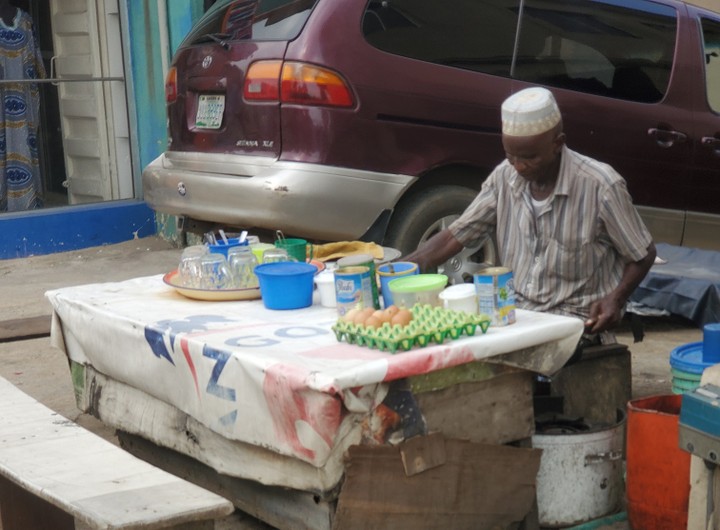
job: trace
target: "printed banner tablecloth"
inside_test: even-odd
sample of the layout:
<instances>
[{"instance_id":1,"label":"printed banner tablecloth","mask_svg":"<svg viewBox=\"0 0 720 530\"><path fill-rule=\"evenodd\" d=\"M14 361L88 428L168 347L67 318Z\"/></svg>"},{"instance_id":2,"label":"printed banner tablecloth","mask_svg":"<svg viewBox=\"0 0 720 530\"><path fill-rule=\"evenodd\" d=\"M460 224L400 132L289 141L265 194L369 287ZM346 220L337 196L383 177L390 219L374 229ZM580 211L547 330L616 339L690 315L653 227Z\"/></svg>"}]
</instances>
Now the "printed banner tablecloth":
<instances>
[{"instance_id":1,"label":"printed banner tablecloth","mask_svg":"<svg viewBox=\"0 0 720 530\"><path fill-rule=\"evenodd\" d=\"M91 365L95 370L178 408L225 438L247 442L321 467L339 441L358 421L358 415L366 415L383 401L390 381L480 360L492 360L519 351L530 369L553 373L570 357L582 332L581 320L520 310L513 325L455 340L394 355L337 341L331 327L337 321L336 311L316 304L302 310L276 311L265 309L261 301L207 302L187 299L165 284L160 275L120 282L77 286L50 291L46 294L54 309L52 340L75 362ZM531 361L534 350L545 357L542 363Z\"/></svg>"}]
</instances>

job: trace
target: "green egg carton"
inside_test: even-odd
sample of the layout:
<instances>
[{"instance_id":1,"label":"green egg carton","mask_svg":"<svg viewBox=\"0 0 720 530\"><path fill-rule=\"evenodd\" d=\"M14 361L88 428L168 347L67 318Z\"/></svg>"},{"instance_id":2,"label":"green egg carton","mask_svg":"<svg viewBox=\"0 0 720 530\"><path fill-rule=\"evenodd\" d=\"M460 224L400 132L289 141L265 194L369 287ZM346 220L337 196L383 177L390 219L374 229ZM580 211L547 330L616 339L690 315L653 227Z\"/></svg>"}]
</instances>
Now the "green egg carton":
<instances>
[{"instance_id":1,"label":"green egg carton","mask_svg":"<svg viewBox=\"0 0 720 530\"><path fill-rule=\"evenodd\" d=\"M478 328L485 334L492 320L486 315L477 315L419 304L412 307L413 320L407 326L393 325L384 322L381 327L375 328L339 320L332 328L338 341L343 341L347 343L393 353L407 351L414 347L422 347L434 344L442 344L446 339L454 340L462 337L462 335L473 336Z\"/></svg>"}]
</instances>

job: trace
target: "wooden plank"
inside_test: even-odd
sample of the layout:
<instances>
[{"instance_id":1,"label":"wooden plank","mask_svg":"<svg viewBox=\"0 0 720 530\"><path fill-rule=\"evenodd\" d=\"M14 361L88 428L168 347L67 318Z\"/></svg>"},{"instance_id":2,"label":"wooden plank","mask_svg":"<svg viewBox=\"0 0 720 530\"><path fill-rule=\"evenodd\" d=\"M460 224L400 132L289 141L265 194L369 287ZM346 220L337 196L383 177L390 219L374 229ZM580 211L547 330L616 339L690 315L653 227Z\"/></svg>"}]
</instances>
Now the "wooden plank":
<instances>
[{"instance_id":1,"label":"wooden plank","mask_svg":"<svg viewBox=\"0 0 720 530\"><path fill-rule=\"evenodd\" d=\"M0 476L0 519L2 523L0 527L4 530L23 529L33 529L50 528L54 530L75 530L74 518L51 504L31 494L12 482ZM21 506L23 509L14 509Z\"/></svg>"},{"instance_id":2,"label":"wooden plank","mask_svg":"<svg viewBox=\"0 0 720 530\"><path fill-rule=\"evenodd\" d=\"M342 477L344 466L342 458L347 446L360 442L359 429L348 435L333 450L339 456L331 456L323 466L318 468L300 459L280 454L261 447L222 436L173 406L129 385L106 377L89 366L73 364L73 379L80 409L96 417L109 427L139 435L194 458L228 475L259 480L266 484L279 484L295 490L317 492L320 496L336 495L336 488Z\"/></svg>"},{"instance_id":3,"label":"wooden plank","mask_svg":"<svg viewBox=\"0 0 720 530\"><path fill-rule=\"evenodd\" d=\"M503 374L493 378L482 381L464 383L434 391L417 394L416 398L427 424L428 431L441 431L446 438L466 439L477 443L502 444L524 439L534 434L534 419L532 393L532 373L525 371L518 371Z\"/></svg>"},{"instance_id":4,"label":"wooden plank","mask_svg":"<svg viewBox=\"0 0 720 530\"><path fill-rule=\"evenodd\" d=\"M469 363L439 370L424 374L416 375L409 378L410 383L413 393L418 394L430 391L434 391L464 383L485 381L499 376L504 374L522 371L520 369L505 365L479 361Z\"/></svg>"},{"instance_id":5,"label":"wooden plank","mask_svg":"<svg viewBox=\"0 0 720 530\"><path fill-rule=\"evenodd\" d=\"M195 459L172 450L157 445L143 438L126 432L117 431L122 447L138 457L172 473L231 500L235 506L244 512L251 515L280 530L331 530L336 501L325 500L320 496L311 492L261 484L255 481L228 476L218 472Z\"/></svg>"},{"instance_id":6,"label":"wooden plank","mask_svg":"<svg viewBox=\"0 0 720 530\"><path fill-rule=\"evenodd\" d=\"M0 321L0 342L10 342L20 340L26 340L36 338L50 336L51 318L50 314L40 316Z\"/></svg>"},{"instance_id":7,"label":"wooden plank","mask_svg":"<svg viewBox=\"0 0 720 530\"><path fill-rule=\"evenodd\" d=\"M350 448L345 480L340 494L333 528L345 530L376 528L411 529L416 530L450 528L456 530L486 528L506 528L521 521L531 511L535 498L535 481L540 462L541 450L472 443L460 440L445 439L446 463L412 476L405 474L398 448L386 446L354 446Z\"/></svg>"},{"instance_id":8,"label":"wooden plank","mask_svg":"<svg viewBox=\"0 0 720 530\"><path fill-rule=\"evenodd\" d=\"M157 468L137 458L52 411L0 377L0 475L35 496L64 511L89 528L126 528L143 525L150 527L166 527L217 518L230 514L234 509L230 501Z\"/></svg>"},{"instance_id":9,"label":"wooden plank","mask_svg":"<svg viewBox=\"0 0 720 530\"><path fill-rule=\"evenodd\" d=\"M630 352L627 346L620 344L586 347L580 360L565 367L551 379L551 395L556 396L563 396L564 414L570 417L581 417L590 423L605 423L611 425L618 421L618 409L624 410L632 395L632 364Z\"/></svg>"},{"instance_id":10,"label":"wooden plank","mask_svg":"<svg viewBox=\"0 0 720 530\"><path fill-rule=\"evenodd\" d=\"M445 439L440 433L432 433L425 436L417 436L410 439L400 445L400 450L401 458L406 475L411 476L446 463Z\"/></svg>"}]
</instances>

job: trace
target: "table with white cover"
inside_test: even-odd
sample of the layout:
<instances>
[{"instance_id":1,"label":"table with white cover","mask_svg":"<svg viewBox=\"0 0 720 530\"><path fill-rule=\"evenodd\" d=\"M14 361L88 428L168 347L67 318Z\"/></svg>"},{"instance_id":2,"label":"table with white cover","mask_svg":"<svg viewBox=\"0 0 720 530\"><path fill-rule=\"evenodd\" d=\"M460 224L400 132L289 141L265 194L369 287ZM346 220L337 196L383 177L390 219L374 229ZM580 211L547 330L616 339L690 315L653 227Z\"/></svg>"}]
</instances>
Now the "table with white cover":
<instances>
[{"instance_id":1,"label":"table with white cover","mask_svg":"<svg viewBox=\"0 0 720 530\"><path fill-rule=\"evenodd\" d=\"M301 310L277 311L265 309L261 300L220 302L189 300L164 283L162 274L120 282L69 287L46 292L54 310L51 340L69 356L79 406L101 418L107 424L197 459L224 474L271 485L310 491L327 491L337 486L343 474L343 456L348 447L371 439L372 418L393 382L465 365L488 363L551 375L571 356L582 332L581 320L554 315L518 310L516 324L491 328L484 335L479 328L475 335L394 354L339 342L331 328L337 318L336 310L316 304Z\"/></svg>"}]
</instances>

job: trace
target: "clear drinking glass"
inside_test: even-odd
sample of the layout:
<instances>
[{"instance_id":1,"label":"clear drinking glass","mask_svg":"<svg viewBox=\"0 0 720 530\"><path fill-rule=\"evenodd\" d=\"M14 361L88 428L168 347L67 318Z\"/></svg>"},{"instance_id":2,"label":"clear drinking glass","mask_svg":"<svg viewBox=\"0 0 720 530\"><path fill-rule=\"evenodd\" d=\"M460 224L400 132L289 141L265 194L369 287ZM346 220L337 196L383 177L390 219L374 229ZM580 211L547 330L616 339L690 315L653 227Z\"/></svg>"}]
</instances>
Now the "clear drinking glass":
<instances>
[{"instance_id":1,"label":"clear drinking glass","mask_svg":"<svg viewBox=\"0 0 720 530\"><path fill-rule=\"evenodd\" d=\"M246 288L257 288L259 285L258 279L254 272L254 268L258 263L256 258L249 246L240 246L228 249L228 262L233 278L233 284L235 288L245 289Z\"/></svg>"},{"instance_id":2,"label":"clear drinking glass","mask_svg":"<svg viewBox=\"0 0 720 530\"><path fill-rule=\"evenodd\" d=\"M263 252L263 263L283 262L292 261L298 261L293 258L289 256L287 251L284 249L275 247L277 248L269 248Z\"/></svg>"},{"instance_id":3,"label":"clear drinking glass","mask_svg":"<svg viewBox=\"0 0 720 530\"><path fill-rule=\"evenodd\" d=\"M178 268L178 276L179 282L183 287L200 288L201 266L202 257L209 253L206 245L194 245L185 248L182 252Z\"/></svg>"},{"instance_id":4,"label":"clear drinking glass","mask_svg":"<svg viewBox=\"0 0 720 530\"><path fill-rule=\"evenodd\" d=\"M224 255L217 253L209 253L201 258L200 288L210 290L230 289L233 285L233 278L227 261Z\"/></svg>"}]
</instances>

